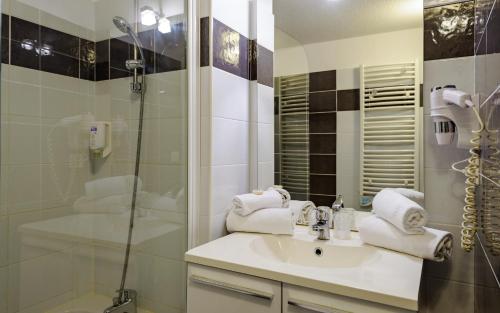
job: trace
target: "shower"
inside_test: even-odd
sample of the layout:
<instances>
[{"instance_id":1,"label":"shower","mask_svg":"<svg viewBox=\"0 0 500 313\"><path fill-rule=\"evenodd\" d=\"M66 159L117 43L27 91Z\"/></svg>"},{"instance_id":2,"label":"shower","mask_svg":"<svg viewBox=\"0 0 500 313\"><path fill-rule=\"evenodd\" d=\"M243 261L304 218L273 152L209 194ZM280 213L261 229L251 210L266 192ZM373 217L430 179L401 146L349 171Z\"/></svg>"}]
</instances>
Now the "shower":
<instances>
[{"instance_id":1,"label":"shower","mask_svg":"<svg viewBox=\"0 0 500 313\"><path fill-rule=\"evenodd\" d=\"M145 70L146 66L142 44L136 31L132 30L131 25L122 17L116 15L113 19L114 25L121 31L129 35L135 43L134 55L135 59L126 61L126 68L134 71L133 80L131 84L131 93L140 94L140 106L135 165L134 172L134 180L132 197L127 241L121 279L120 286L118 290L118 296L113 299L113 304L104 310L104 313L137 313L137 293L135 290L125 289L125 285L130 255L131 244L134 224L136 205L139 176L140 158L142 140L144 109L144 104L146 88ZM137 71L141 69L141 79L139 82ZM139 51L140 59L137 59L137 50Z\"/></svg>"},{"instance_id":2,"label":"shower","mask_svg":"<svg viewBox=\"0 0 500 313\"><path fill-rule=\"evenodd\" d=\"M134 54L136 54L138 49L140 56L139 61L135 55L135 59L127 60L125 65L128 70L134 70L133 82L131 84L131 91L135 93L141 93L145 87L145 82L144 77L146 65L143 49L143 46L137 34L130 25L125 18L118 16L113 17L113 22L117 29L131 37L135 44ZM138 80L137 69L141 69L142 73L142 80L140 83Z\"/></svg>"}]
</instances>

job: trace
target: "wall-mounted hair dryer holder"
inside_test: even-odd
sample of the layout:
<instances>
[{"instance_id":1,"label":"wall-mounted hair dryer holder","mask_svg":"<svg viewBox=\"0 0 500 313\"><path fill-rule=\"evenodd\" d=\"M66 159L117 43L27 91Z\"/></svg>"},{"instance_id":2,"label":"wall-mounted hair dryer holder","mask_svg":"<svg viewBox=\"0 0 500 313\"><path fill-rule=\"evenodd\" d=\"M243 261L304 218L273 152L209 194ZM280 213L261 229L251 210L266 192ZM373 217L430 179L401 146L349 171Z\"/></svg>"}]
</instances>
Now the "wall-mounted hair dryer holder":
<instances>
[{"instance_id":1,"label":"wall-mounted hair dryer holder","mask_svg":"<svg viewBox=\"0 0 500 313\"><path fill-rule=\"evenodd\" d=\"M456 137L457 147L462 148L470 148L473 135L472 131L480 128L479 123L471 106L478 106L478 96L473 96L457 89L452 85L441 87L433 87L431 93L431 116L433 120L435 133L438 145L448 145L453 143Z\"/></svg>"}]
</instances>

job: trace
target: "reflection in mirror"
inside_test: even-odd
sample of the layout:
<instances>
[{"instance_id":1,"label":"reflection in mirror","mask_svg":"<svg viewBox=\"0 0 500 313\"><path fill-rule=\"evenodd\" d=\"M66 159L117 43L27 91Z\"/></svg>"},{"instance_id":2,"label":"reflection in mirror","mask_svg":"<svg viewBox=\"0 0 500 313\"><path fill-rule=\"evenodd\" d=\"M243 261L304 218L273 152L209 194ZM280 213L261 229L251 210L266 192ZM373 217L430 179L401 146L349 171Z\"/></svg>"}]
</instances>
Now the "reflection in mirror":
<instances>
[{"instance_id":1,"label":"reflection in mirror","mask_svg":"<svg viewBox=\"0 0 500 313\"><path fill-rule=\"evenodd\" d=\"M311 200L317 205L331 206L337 194L342 194L346 207L369 210L373 195L384 187L423 189L422 169L421 128L422 119L421 96L423 50L423 4L421 0L405 0L347 1L323 1L275 0L275 7L275 172L275 183L290 191L292 199Z\"/></svg>"}]
</instances>

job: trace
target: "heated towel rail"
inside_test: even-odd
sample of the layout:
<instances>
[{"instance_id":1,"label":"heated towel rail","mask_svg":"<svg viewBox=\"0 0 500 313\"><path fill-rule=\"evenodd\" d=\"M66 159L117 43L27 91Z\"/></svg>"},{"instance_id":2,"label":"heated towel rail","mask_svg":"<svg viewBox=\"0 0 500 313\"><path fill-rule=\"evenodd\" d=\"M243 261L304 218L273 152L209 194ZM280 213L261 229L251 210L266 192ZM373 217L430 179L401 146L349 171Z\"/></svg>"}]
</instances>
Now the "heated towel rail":
<instances>
[{"instance_id":1,"label":"heated towel rail","mask_svg":"<svg viewBox=\"0 0 500 313\"><path fill-rule=\"evenodd\" d=\"M361 129L360 150L360 193L363 199L370 198L383 188L398 187L415 189L420 190L421 132L420 83L418 61L405 63L376 66L360 66L360 125Z\"/></svg>"}]
</instances>

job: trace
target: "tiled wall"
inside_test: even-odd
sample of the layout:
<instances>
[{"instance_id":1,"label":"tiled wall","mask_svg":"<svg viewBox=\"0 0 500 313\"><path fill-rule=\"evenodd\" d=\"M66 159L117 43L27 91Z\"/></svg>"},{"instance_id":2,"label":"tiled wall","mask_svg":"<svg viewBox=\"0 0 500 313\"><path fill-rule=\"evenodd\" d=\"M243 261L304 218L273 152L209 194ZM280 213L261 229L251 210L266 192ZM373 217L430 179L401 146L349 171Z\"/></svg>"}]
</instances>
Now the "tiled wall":
<instances>
[{"instance_id":1,"label":"tiled wall","mask_svg":"<svg viewBox=\"0 0 500 313\"><path fill-rule=\"evenodd\" d=\"M98 81L132 76L133 72L126 69L124 61L134 58L134 46L132 40L127 36L102 40L97 42L82 38L13 16L2 14L2 50L2 62L13 65L93 81ZM183 23L172 24L172 32L163 35L156 29L150 29L139 32L139 37L143 45L146 62L146 73L150 74L181 70L186 68L185 52L186 48Z\"/></svg>"},{"instance_id":2,"label":"tiled wall","mask_svg":"<svg viewBox=\"0 0 500 313\"><path fill-rule=\"evenodd\" d=\"M421 284L420 312L474 312L474 255L464 252L460 246L460 227L464 202L464 186L465 176L450 169L452 163L466 158L468 154L467 149L457 149L455 143L447 146L438 146L433 131L433 124L430 115L429 93L432 87L453 84L458 88L472 94L474 90L474 59L473 55L474 37L473 29L474 17L474 0L450 4L449 1L441 3L434 1L432 7L424 8L424 86L423 90L424 108L424 145L425 207L429 211L431 227L450 231L454 237L454 251L451 259L441 263L425 261L423 278Z\"/></svg>"},{"instance_id":3,"label":"tiled wall","mask_svg":"<svg viewBox=\"0 0 500 313\"><path fill-rule=\"evenodd\" d=\"M296 198L312 200L317 205L323 205L330 206L335 199L335 194L342 194L346 203L349 207L357 207L359 200L359 105L359 83L351 79L355 74L359 75L359 70L353 68L309 73L308 113L309 119L309 195L296 194ZM275 159L277 163L275 167L275 184L281 184L281 176L279 162L281 158L278 145L275 149ZM279 91L275 99L275 120L278 120L279 108ZM275 123L275 132L279 137L279 126Z\"/></svg>"},{"instance_id":4,"label":"tiled wall","mask_svg":"<svg viewBox=\"0 0 500 313\"><path fill-rule=\"evenodd\" d=\"M499 188L483 178L481 190L481 214L483 222L487 221L486 217L491 217L492 226L485 228L486 232L480 231L476 240L475 255L475 275L474 279L475 285L475 312L497 312L500 308L500 249L492 247L486 234L499 230L498 221L500 221L500 210L498 206L498 199L491 197L499 192ZM475 48L475 88L483 103L488 98L500 84L500 47L499 43L500 35L500 1L488 0L476 1ZM498 92L492 95L492 100L485 102L482 108L482 116L488 130L498 131L500 124L500 111L493 101L498 101ZM498 158L495 162L494 150L490 146L492 141L484 140L482 146L483 172L492 177L495 181L499 181ZM498 143L493 148L499 149Z\"/></svg>"},{"instance_id":5,"label":"tiled wall","mask_svg":"<svg viewBox=\"0 0 500 313\"><path fill-rule=\"evenodd\" d=\"M272 14L272 1L268 0L251 1L247 0L212 0L204 3L200 22L201 32L201 113L202 148L201 155L201 186L200 229L198 244L212 240L225 234L225 220L229 204L234 195L249 192L257 187L266 188L273 184L273 97L272 74L267 69L272 67L274 38L268 35L274 27L274 18Z\"/></svg>"},{"instance_id":6,"label":"tiled wall","mask_svg":"<svg viewBox=\"0 0 500 313\"><path fill-rule=\"evenodd\" d=\"M99 178L132 174L134 167L139 107L138 98L130 93L130 73L109 76L110 72L121 69L130 52L130 43L126 41L124 50L117 49L110 54L107 47L100 49L100 42L109 42L115 30L109 17L129 13L128 2L110 0L95 2L95 14L107 17L95 25L102 33L97 33L50 13L50 8L42 9L26 5L26 1L2 0L2 51L0 207L0 312L18 313L41 312L88 294L114 295L119 283L123 258L123 246L101 242L98 246L87 241L58 240L40 235L29 237L20 231L22 224L46 222L80 213L74 202L85 195L84 183ZM182 312L185 302L185 283L183 255L187 245L187 208L185 196L187 165L186 145L187 89L182 28L177 30L176 39L169 38L150 64L155 65L148 75L140 178L143 182L142 195L149 199L145 213L171 229L167 234L133 247L127 286L139 290L139 305L155 312ZM89 161L87 126L80 119L90 117L113 122L113 152L107 160ZM52 60L20 48L20 42L28 38L41 40L53 46ZM179 60L174 67L162 67L163 55ZM97 74L87 76L86 65L97 61ZM149 46L157 47L161 39L150 37ZM97 50L93 53L93 44L97 41ZM106 73L107 79L97 79ZM137 226L139 230L143 221L139 220Z\"/></svg>"}]
</instances>

